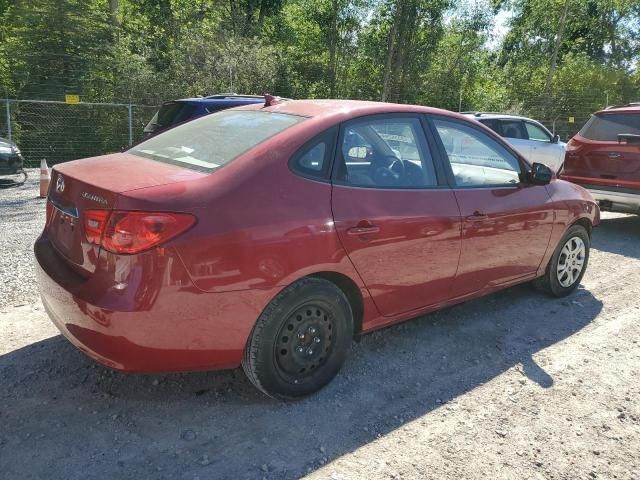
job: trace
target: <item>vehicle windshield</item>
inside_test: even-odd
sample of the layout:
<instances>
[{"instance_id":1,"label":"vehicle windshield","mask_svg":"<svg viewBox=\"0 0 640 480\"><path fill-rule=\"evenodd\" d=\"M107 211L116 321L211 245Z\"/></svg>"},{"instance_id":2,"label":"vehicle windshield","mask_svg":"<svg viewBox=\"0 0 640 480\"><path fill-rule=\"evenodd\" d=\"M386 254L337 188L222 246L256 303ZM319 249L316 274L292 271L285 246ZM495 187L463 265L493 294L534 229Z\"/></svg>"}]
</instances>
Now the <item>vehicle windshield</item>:
<instances>
[{"instance_id":1,"label":"vehicle windshield","mask_svg":"<svg viewBox=\"0 0 640 480\"><path fill-rule=\"evenodd\" d=\"M174 164L202 171L210 172L224 165L262 142L304 120L305 117L287 114L253 111L242 111L224 110L186 123L154 136L130 149L129 153L162 162Z\"/></svg>"},{"instance_id":2,"label":"vehicle windshield","mask_svg":"<svg viewBox=\"0 0 640 480\"><path fill-rule=\"evenodd\" d=\"M640 135L640 114L624 113L602 113L593 115L580 132L581 136L588 139L598 141L618 141L618 135L623 134Z\"/></svg>"}]
</instances>

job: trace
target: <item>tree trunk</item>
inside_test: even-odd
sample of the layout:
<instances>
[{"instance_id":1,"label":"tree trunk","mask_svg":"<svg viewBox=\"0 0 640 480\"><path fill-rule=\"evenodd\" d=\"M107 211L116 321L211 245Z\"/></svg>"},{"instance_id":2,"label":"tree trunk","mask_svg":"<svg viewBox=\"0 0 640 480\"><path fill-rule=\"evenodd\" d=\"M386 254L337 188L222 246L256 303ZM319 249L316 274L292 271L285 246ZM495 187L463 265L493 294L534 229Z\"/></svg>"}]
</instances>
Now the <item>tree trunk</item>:
<instances>
[{"instance_id":1,"label":"tree trunk","mask_svg":"<svg viewBox=\"0 0 640 480\"><path fill-rule=\"evenodd\" d=\"M401 8L397 3L393 17L392 26L388 38L383 83L382 102L387 101L390 95L390 90L393 76L394 58L396 54L396 38L400 21Z\"/></svg>"},{"instance_id":2,"label":"tree trunk","mask_svg":"<svg viewBox=\"0 0 640 480\"><path fill-rule=\"evenodd\" d=\"M111 21L115 26L120 26L120 23L117 15L119 7L119 0L109 0L109 4Z\"/></svg>"},{"instance_id":3,"label":"tree trunk","mask_svg":"<svg viewBox=\"0 0 640 480\"><path fill-rule=\"evenodd\" d=\"M338 35L338 20L339 0L332 0L331 11L331 15L329 36L329 40L328 44L329 48L329 89L331 98L335 98L336 96L337 61Z\"/></svg>"},{"instance_id":4,"label":"tree trunk","mask_svg":"<svg viewBox=\"0 0 640 480\"><path fill-rule=\"evenodd\" d=\"M565 29L569 6L571 0L565 0L565 2L559 23L558 30L556 35L554 47L545 85L544 93L546 94L549 92L557 65L559 50L561 46Z\"/></svg>"}]
</instances>

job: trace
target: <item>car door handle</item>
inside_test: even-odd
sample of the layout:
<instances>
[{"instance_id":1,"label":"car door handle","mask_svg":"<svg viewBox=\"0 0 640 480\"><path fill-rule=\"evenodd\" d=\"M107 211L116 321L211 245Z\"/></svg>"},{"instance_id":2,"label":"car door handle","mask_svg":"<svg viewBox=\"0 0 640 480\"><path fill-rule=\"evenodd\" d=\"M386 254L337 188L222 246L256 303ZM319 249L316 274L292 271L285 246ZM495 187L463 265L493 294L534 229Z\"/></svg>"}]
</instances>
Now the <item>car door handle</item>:
<instances>
[{"instance_id":1,"label":"car door handle","mask_svg":"<svg viewBox=\"0 0 640 480\"><path fill-rule=\"evenodd\" d=\"M466 219L468 221L474 222L487 220L490 217L477 211L472 214L474 215L467 216Z\"/></svg>"},{"instance_id":2,"label":"car door handle","mask_svg":"<svg viewBox=\"0 0 640 480\"><path fill-rule=\"evenodd\" d=\"M621 154L619 153L611 152L609 153L608 154L608 158L620 158L621 156Z\"/></svg>"},{"instance_id":3,"label":"car door handle","mask_svg":"<svg viewBox=\"0 0 640 480\"><path fill-rule=\"evenodd\" d=\"M347 234L351 236L356 236L374 234L379 233L380 229L379 227L374 225L369 225L371 226L353 227L348 229Z\"/></svg>"}]
</instances>

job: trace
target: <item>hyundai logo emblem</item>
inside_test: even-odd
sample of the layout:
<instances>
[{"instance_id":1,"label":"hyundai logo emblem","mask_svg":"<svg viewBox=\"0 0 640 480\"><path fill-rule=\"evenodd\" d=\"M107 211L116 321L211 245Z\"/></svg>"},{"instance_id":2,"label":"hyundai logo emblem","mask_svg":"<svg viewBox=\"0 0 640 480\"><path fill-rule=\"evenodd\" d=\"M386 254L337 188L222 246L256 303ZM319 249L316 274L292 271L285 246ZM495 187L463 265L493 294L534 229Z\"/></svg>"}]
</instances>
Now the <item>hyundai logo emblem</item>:
<instances>
[{"instance_id":1,"label":"hyundai logo emblem","mask_svg":"<svg viewBox=\"0 0 640 480\"><path fill-rule=\"evenodd\" d=\"M65 184L63 176L59 175L56 182L56 190L61 193L64 192L65 188Z\"/></svg>"}]
</instances>

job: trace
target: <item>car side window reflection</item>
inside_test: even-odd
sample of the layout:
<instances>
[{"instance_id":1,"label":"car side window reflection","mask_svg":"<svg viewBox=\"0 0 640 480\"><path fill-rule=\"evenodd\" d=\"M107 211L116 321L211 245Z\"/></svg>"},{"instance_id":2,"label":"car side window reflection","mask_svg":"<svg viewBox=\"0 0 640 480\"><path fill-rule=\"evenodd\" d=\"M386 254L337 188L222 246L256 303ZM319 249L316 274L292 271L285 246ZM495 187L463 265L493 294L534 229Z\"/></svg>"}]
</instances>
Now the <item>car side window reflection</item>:
<instances>
[{"instance_id":1,"label":"car side window reflection","mask_svg":"<svg viewBox=\"0 0 640 480\"><path fill-rule=\"evenodd\" d=\"M340 149L341 155L335 169L335 179L341 183L362 187L395 188L415 188L437 186L437 180L433 160L427 146L420 120L416 118L374 118L364 119L350 124L345 128Z\"/></svg>"},{"instance_id":2,"label":"car side window reflection","mask_svg":"<svg viewBox=\"0 0 640 480\"><path fill-rule=\"evenodd\" d=\"M456 185L461 187L506 186L519 184L521 170L518 158L485 133L459 122L437 119L433 119L434 124L446 151L453 173Z\"/></svg>"}]
</instances>

